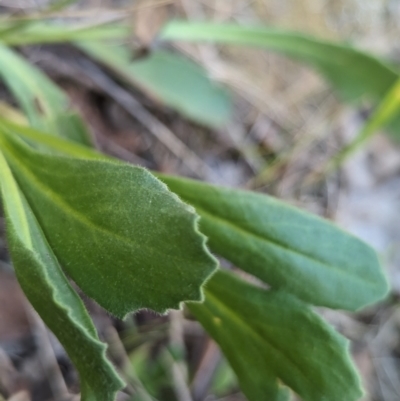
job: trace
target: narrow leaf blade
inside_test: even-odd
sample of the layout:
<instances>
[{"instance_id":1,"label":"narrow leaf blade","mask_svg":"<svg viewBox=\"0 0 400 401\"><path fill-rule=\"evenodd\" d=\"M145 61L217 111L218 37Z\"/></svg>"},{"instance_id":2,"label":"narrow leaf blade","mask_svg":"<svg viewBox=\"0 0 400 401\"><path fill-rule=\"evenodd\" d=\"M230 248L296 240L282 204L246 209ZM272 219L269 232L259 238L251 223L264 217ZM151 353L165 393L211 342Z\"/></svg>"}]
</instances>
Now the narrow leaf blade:
<instances>
[{"instance_id":1,"label":"narrow leaf blade","mask_svg":"<svg viewBox=\"0 0 400 401\"><path fill-rule=\"evenodd\" d=\"M400 77L388 93L387 93L378 106L354 140L342 149L333 159L326 169L328 172L338 166L351 156L355 152L376 133L382 128L391 124L400 113Z\"/></svg>"},{"instance_id":2,"label":"narrow leaf blade","mask_svg":"<svg viewBox=\"0 0 400 401\"><path fill-rule=\"evenodd\" d=\"M127 38L129 34L130 30L128 26L123 24L115 23L98 24L89 26L85 26L74 24L70 24L50 23L46 21L25 20L21 22L17 21L13 24L6 24L7 30L0 31L0 41L5 44L15 46L38 44L71 42L79 40L85 41L106 40L118 40Z\"/></svg>"},{"instance_id":3,"label":"narrow leaf blade","mask_svg":"<svg viewBox=\"0 0 400 401\"><path fill-rule=\"evenodd\" d=\"M296 209L271 197L251 192L223 188L177 177L161 176L162 180L185 201L194 206L201 217L200 228L209 238L209 245L213 251L230 260L244 270L256 276L275 288L284 289L305 301L317 305L352 310L357 310L384 297L387 292L387 284L376 254L368 245L324 220Z\"/></svg>"},{"instance_id":4,"label":"narrow leaf blade","mask_svg":"<svg viewBox=\"0 0 400 401\"><path fill-rule=\"evenodd\" d=\"M173 21L168 23L161 33L161 38L165 40L200 41L207 41L237 45L261 47L284 54L317 69L334 87L337 92L343 99L351 102L360 100L366 97L376 102L380 102L399 78L400 74L399 70L384 60L345 44L339 44L323 40L299 33L276 29L263 26L243 26L232 24L221 24L202 22ZM400 116L398 112L393 121L389 124L388 129L394 136L398 136L400 125Z\"/></svg>"},{"instance_id":5,"label":"narrow leaf blade","mask_svg":"<svg viewBox=\"0 0 400 401\"><path fill-rule=\"evenodd\" d=\"M218 343L237 374L242 390L250 401L257 401L267 399L271 401L279 401L287 399L287 393L280 383L284 383L301 396L304 401L335 401L339 400L356 401L362 396L359 379L349 358L348 343L305 305L287 293L272 291L266 291L246 283L227 272L218 271L207 284L205 292L205 302L201 304L188 304L189 309Z\"/></svg>"},{"instance_id":6,"label":"narrow leaf blade","mask_svg":"<svg viewBox=\"0 0 400 401\"><path fill-rule=\"evenodd\" d=\"M164 29L161 34L161 38L167 40L200 41L208 41L241 45L263 47L288 55L317 68L325 77L331 81L337 90L345 99L356 100L365 95L371 96L375 100L380 100L391 87L399 77L399 73L392 68L389 64L373 56L349 46L316 39L306 35L260 26L243 26L232 24L198 23L179 21L171 21Z\"/></svg>"}]
</instances>

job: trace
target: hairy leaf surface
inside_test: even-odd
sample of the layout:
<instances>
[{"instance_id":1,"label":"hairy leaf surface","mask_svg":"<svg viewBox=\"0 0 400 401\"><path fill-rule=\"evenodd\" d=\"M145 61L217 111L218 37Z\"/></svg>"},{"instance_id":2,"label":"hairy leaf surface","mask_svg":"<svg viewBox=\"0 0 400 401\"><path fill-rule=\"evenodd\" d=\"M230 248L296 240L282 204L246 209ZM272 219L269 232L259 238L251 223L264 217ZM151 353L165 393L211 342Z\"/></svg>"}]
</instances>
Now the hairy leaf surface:
<instances>
[{"instance_id":1,"label":"hairy leaf surface","mask_svg":"<svg viewBox=\"0 0 400 401\"><path fill-rule=\"evenodd\" d=\"M355 401L361 397L360 383L349 357L347 341L338 334L307 306L287 293L276 291L267 291L246 283L227 272L219 270L208 282L205 289L205 302L201 304L188 304L189 309L218 343L237 374L242 390L250 401L279 401L287 399L287 393L281 383L288 386L301 396L304 401L336 401L340 400Z\"/></svg>"},{"instance_id":2,"label":"hairy leaf surface","mask_svg":"<svg viewBox=\"0 0 400 401\"><path fill-rule=\"evenodd\" d=\"M7 220L7 237L15 271L22 289L32 305L63 345L79 372L81 383L82 401L114 401L116 392L122 387L123 383L106 357L106 345L100 342L93 324L81 300L66 278L29 205L18 187L2 153L0 151L0 185L4 209Z\"/></svg>"},{"instance_id":3,"label":"hairy leaf surface","mask_svg":"<svg viewBox=\"0 0 400 401\"><path fill-rule=\"evenodd\" d=\"M387 284L374 251L364 243L324 220L303 212L265 195L213 186L195 181L162 175L161 179L184 200L193 205L201 216L201 229L209 238L209 244L213 250L276 288L283 288L308 302L324 306L354 310L369 304L383 297L387 291ZM72 143L8 123L6 128L25 137L37 140L41 143L74 156L95 159L105 157L88 149Z\"/></svg>"},{"instance_id":4,"label":"hairy leaf surface","mask_svg":"<svg viewBox=\"0 0 400 401\"><path fill-rule=\"evenodd\" d=\"M201 285L216 268L216 261L205 248L205 238L197 229L197 216L192 208L179 200L177 196L168 191L167 187L144 169L115 161L85 160L51 155L35 151L21 142L4 135L1 144L13 172L58 260L68 275L78 284L83 291L116 316L123 317L129 312L142 308L149 308L162 313L171 308L179 308L180 302L189 300L198 301L202 299Z\"/></svg>"},{"instance_id":5,"label":"hairy leaf surface","mask_svg":"<svg viewBox=\"0 0 400 401\"><path fill-rule=\"evenodd\" d=\"M209 245L213 251L230 260L239 267L256 276L275 288L283 289L312 304L351 310L356 310L380 299L387 293L387 284L375 253L368 245L324 220L296 209L271 197L251 192L218 187L191 180L167 176L161 176L162 180L185 201L194 206L201 217L200 228L209 238Z\"/></svg>"}]
</instances>

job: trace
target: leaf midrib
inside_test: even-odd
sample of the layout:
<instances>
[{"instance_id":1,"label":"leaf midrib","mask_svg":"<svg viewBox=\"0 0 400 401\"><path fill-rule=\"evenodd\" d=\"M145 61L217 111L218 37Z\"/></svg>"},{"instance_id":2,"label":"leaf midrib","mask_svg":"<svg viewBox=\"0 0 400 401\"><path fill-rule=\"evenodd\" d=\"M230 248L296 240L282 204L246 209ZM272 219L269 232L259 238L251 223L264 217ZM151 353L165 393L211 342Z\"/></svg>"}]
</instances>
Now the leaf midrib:
<instances>
[{"instance_id":1,"label":"leaf midrib","mask_svg":"<svg viewBox=\"0 0 400 401\"><path fill-rule=\"evenodd\" d=\"M259 343L264 344L265 340L257 331L253 330L252 326L244 319L237 315L234 310L230 308L218 298L218 296L214 295L210 289L206 289L206 296L212 299L221 308L226 311L233 321L236 321L239 326L244 326L247 330ZM312 385L314 387L312 382L302 370L300 366L289 356L287 355L276 345L268 338L267 344L268 342L278 355L282 355L287 361L297 369L299 374L303 377L305 381Z\"/></svg>"},{"instance_id":2,"label":"leaf midrib","mask_svg":"<svg viewBox=\"0 0 400 401\"><path fill-rule=\"evenodd\" d=\"M349 275L349 271L344 271L334 265L329 264L324 261L320 260L309 254L300 251L294 248L291 248L284 244L274 239L268 238L268 239L257 233L247 230L241 226L237 225L230 221L216 215L196 205L195 208L200 215L204 215L206 219L217 220L221 224L227 226L232 230L240 233L240 235L247 235L259 241L264 242L270 243L271 245L284 250L288 252L304 258L309 260L316 264L318 264L335 271L348 280L350 276L355 282L359 282L358 277L355 273ZM376 283L370 280L363 280L363 283L367 283L372 284L373 287Z\"/></svg>"},{"instance_id":3,"label":"leaf midrib","mask_svg":"<svg viewBox=\"0 0 400 401\"><path fill-rule=\"evenodd\" d=\"M136 242L131 241L116 232L112 231L105 227L96 224L90 220L82 213L71 207L68 202L64 201L60 195L50 189L52 188L45 185L28 169L21 163L17 162L18 166L24 171L24 174L28 175L30 180L36 184L42 194L48 199L58 205L58 208L67 210L67 214L74 217L80 224L86 225L95 231L101 232L103 234L109 235L124 243L127 247L143 248L144 246L154 252L159 253L159 248L150 246L148 244L140 243L140 245ZM172 254L168 256L174 258L177 262L181 259Z\"/></svg>"}]
</instances>

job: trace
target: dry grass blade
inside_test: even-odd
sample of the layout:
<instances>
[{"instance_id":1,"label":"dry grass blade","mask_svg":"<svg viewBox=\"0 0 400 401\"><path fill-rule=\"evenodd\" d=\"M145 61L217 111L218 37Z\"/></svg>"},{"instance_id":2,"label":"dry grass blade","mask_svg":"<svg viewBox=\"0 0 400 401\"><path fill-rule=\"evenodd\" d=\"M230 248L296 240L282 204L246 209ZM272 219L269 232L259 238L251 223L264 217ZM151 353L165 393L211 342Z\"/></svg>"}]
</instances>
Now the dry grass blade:
<instances>
[{"instance_id":1,"label":"dry grass blade","mask_svg":"<svg viewBox=\"0 0 400 401\"><path fill-rule=\"evenodd\" d=\"M36 339L39 351L39 356L42 368L46 375L51 388L52 394L55 399L61 399L67 396L69 392L65 382L51 343L48 330L42 320L33 308L26 306L26 313L36 334Z\"/></svg>"}]
</instances>

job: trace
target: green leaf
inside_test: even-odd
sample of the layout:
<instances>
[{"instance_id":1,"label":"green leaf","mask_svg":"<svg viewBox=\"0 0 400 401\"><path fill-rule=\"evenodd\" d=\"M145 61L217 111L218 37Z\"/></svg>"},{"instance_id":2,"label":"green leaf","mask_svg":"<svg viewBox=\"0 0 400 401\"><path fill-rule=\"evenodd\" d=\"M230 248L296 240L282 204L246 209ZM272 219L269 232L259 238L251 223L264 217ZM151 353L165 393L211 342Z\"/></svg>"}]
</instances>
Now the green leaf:
<instances>
[{"instance_id":1,"label":"green leaf","mask_svg":"<svg viewBox=\"0 0 400 401\"><path fill-rule=\"evenodd\" d=\"M114 23L100 24L86 26L70 24L51 23L44 21L30 21L28 16L27 19L13 22L5 21L1 21L1 25L4 29L0 29L0 42L8 45L15 46L50 43L54 43L71 42L80 40L84 41L99 40L111 40L126 39L129 35L130 30L127 25Z\"/></svg>"},{"instance_id":2,"label":"green leaf","mask_svg":"<svg viewBox=\"0 0 400 401\"><path fill-rule=\"evenodd\" d=\"M146 170L120 162L96 160L85 160L52 155L36 151L3 133L1 146L22 191L26 197L54 253L66 272L86 294L96 300L103 307L118 317L123 317L129 312L143 308L149 308L161 313L171 308L179 308L181 302L189 300L202 301L202 284L216 268L216 261L205 248L205 238L197 229L198 218L193 209L182 202L159 181Z\"/></svg>"},{"instance_id":3,"label":"green leaf","mask_svg":"<svg viewBox=\"0 0 400 401\"><path fill-rule=\"evenodd\" d=\"M7 233L10 253L12 257L14 268L22 289L32 305L63 345L79 372L81 383L82 401L114 401L116 392L123 387L123 383L105 356L106 345L100 342L93 324L84 307L83 303L66 278L56 258L29 205L17 185L6 161L0 151L0 184L7 225Z\"/></svg>"},{"instance_id":4,"label":"green leaf","mask_svg":"<svg viewBox=\"0 0 400 401\"><path fill-rule=\"evenodd\" d=\"M59 153L63 155L67 155L84 159L105 160L115 160L113 157L101 153L90 147L84 146L78 142L73 141L69 139L44 132L19 124L14 121L20 116L10 116L14 120L5 119L0 117L0 130L13 136L17 135L22 138L54 153Z\"/></svg>"},{"instance_id":5,"label":"green leaf","mask_svg":"<svg viewBox=\"0 0 400 401\"><path fill-rule=\"evenodd\" d=\"M220 346L236 373L243 391L250 401L279 401L287 399L287 393L281 383L287 385L302 397L303 401L357 401L362 395L359 379L350 360L348 350L348 342L338 334L307 306L287 293L275 291L267 291L249 284L224 271L218 271L207 284L205 290L205 302L201 304L187 304L190 310Z\"/></svg>"},{"instance_id":6,"label":"green leaf","mask_svg":"<svg viewBox=\"0 0 400 401\"><path fill-rule=\"evenodd\" d=\"M83 122L77 114L69 111L69 99L63 92L38 69L26 61L12 50L4 46L0 45L0 77L5 83L18 101L21 107L28 117L30 125L36 128L41 129L49 133L57 134L88 146L91 146L91 140L89 135Z\"/></svg>"},{"instance_id":7,"label":"green leaf","mask_svg":"<svg viewBox=\"0 0 400 401\"><path fill-rule=\"evenodd\" d=\"M75 45L90 56L118 73L128 80L131 78L127 70L132 62L133 54L132 50L124 44L111 42L95 41L85 41L84 40L75 42Z\"/></svg>"},{"instance_id":8,"label":"green leaf","mask_svg":"<svg viewBox=\"0 0 400 401\"><path fill-rule=\"evenodd\" d=\"M89 43L79 43L78 45L89 54L111 68L118 73L128 82L148 93L156 99L194 121L212 127L220 127L229 121L232 113L232 107L231 100L227 91L208 78L205 71L199 66L187 59L177 54L161 50L153 52L147 57L133 62L129 60L127 49L104 45L104 43L93 42Z\"/></svg>"},{"instance_id":9,"label":"green leaf","mask_svg":"<svg viewBox=\"0 0 400 401\"><path fill-rule=\"evenodd\" d=\"M45 11L46 15L47 13L65 9L67 7L73 4L78 2L78 0L55 0L46 6Z\"/></svg>"},{"instance_id":10,"label":"green leaf","mask_svg":"<svg viewBox=\"0 0 400 401\"><path fill-rule=\"evenodd\" d=\"M161 33L161 38L166 40L205 41L238 45L263 47L283 54L305 63L317 69L325 78L329 80L342 98L349 101L356 101L365 97L379 103L399 78L399 70L384 60L377 58L372 55L345 44L339 44L314 38L307 35L267 27L255 26L241 26L233 24L198 23L179 21L171 21ZM400 125L400 114L388 127L394 136L398 136Z\"/></svg>"},{"instance_id":11,"label":"green leaf","mask_svg":"<svg viewBox=\"0 0 400 401\"><path fill-rule=\"evenodd\" d=\"M338 166L348 158L376 133L382 128L390 124L396 116L400 114L400 78L399 78L388 93L387 93L362 129L353 141L342 149L333 159L327 168L327 171Z\"/></svg>"},{"instance_id":12,"label":"green leaf","mask_svg":"<svg viewBox=\"0 0 400 401\"><path fill-rule=\"evenodd\" d=\"M94 145L91 137L85 122L76 112L72 111L59 111L53 118L48 121L50 126L54 127L52 132L57 133L61 137L86 146L87 147L94 147Z\"/></svg>"},{"instance_id":13,"label":"green leaf","mask_svg":"<svg viewBox=\"0 0 400 401\"><path fill-rule=\"evenodd\" d=\"M268 196L244 191L227 189L185 179L160 175L162 180L185 201L193 205L202 217L201 224L202 232L209 236L209 244L213 250L274 287L283 288L308 302L329 307L355 310L372 303L385 296L387 289L387 284L374 251L364 243L324 220L298 210ZM1 120L1 125L9 131L74 157L95 159L104 159L106 156L65 140L51 136Z\"/></svg>"},{"instance_id":14,"label":"green leaf","mask_svg":"<svg viewBox=\"0 0 400 401\"><path fill-rule=\"evenodd\" d=\"M241 45L263 47L282 53L317 68L335 87L344 99L355 100L365 95L370 96L375 100L380 100L393 85L399 77L399 73L392 68L389 64L350 46L337 44L321 40L305 35L266 27L242 26L231 24L199 23L175 21L168 23L161 34L161 38L167 40L200 41L208 41Z\"/></svg>"},{"instance_id":15,"label":"green leaf","mask_svg":"<svg viewBox=\"0 0 400 401\"><path fill-rule=\"evenodd\" d=\"M208 244L213 251L228 259L244 270L256 276L273 287L287 291L312 304L351 310L355 310L381 299L387 292L387 284L374 251L363 242L322 219L294 208L273 198L257 193L218 187L178 177L160 176L172 191L176 193L185 201L194 206L201 217L200 226L201 231L210 238Z\"/></svg>"}]
</instances>

